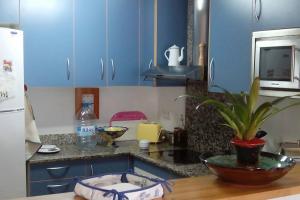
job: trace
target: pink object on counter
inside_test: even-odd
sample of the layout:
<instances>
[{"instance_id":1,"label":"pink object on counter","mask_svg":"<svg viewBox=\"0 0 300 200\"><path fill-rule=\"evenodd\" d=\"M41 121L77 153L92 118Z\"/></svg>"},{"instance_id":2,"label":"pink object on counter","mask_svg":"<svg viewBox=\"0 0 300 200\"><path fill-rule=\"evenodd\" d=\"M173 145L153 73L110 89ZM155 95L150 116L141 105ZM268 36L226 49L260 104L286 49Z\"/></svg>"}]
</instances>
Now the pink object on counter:
<instances>
[{"instance_id":1,"label":"pink object on counter","mask_svg":"<svg viewBox=\"0 0 300 200\"><path fill-rule=\"evenodd\" d=\"M113 121L124 121L141 120L147 120L147 118L143 112L137 111L126 111L122 112L119 112L114 114L110 120L110 126Z\"/></svg>"}]
</instances>

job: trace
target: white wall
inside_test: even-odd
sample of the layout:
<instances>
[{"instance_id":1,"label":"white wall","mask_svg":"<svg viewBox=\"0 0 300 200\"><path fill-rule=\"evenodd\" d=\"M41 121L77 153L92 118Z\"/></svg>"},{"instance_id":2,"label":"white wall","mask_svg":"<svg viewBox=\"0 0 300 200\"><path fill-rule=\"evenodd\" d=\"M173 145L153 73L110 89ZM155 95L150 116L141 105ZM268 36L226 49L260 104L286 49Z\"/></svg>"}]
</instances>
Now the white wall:
<instances>
[{"instance_id":1,"label":"white wall","mask_svg":"<svg viewBox=\"0 0 300 200\"><path fill-rule=\"evenodd\" d=\"M185 101L174 101L174 98L185 93L185 87L106 87L104 88L100 88L100 123L106 125L113 114L120 111L138 110L144 112L150 121L158 121L161 114L172 112L176 116L184 116L185 110ZM75 94L74 88L29 88L29 96L35 115L37 126L41 134L51 134L70 133L74 132L74 116L75 102L74 98Z\"/></svg>"},{"instance_id":2,"label":"white wall","mask_svg":"<svg viewBox=\"0 0 300 200\"><path fill-rule=\"evenodd\" d=\"M285 141L290 141L294 142L300 139L300 106L296 106L298 107L293 107L286 110L280 113L279 113L268 120L266 121L262 128L263 129L268 132L266 148L271 151L275 152L278 148L279 143ZM260 102L269 101L271 101L275 99L271 97L270 97L260 97ZM287 105L295 101L299 101L299 99L297 100L291 99L281 104L282 106Z\"/></svg>"}]
</instances>

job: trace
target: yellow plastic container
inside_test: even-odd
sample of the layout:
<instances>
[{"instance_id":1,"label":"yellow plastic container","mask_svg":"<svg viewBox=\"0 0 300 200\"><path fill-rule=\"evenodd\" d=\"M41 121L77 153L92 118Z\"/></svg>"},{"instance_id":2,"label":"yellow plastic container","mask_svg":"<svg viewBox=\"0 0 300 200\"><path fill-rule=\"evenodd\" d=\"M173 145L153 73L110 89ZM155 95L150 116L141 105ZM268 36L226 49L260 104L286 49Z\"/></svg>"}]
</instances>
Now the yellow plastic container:
<instances>
[{"instance_id":1,"label":"yellow plastic container","mask_svg":"<svg viewBox=\"0 0 300 200\"><path fill-rule=\"evenodd\" d=\"M161 127L160 124L154 123L139 123L137 129L137 140L144 140L142 139L148 140L152 143L157 143L159 140L160 135L161 131Z\"/></svg>"}]
</instances>

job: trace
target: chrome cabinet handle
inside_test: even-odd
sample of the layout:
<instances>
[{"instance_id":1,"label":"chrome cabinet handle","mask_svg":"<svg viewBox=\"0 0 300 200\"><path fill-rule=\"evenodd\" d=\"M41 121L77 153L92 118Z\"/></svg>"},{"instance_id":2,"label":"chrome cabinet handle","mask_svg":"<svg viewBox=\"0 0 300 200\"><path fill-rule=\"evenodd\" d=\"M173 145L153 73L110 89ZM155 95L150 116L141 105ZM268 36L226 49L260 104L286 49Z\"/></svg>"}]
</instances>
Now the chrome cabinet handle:
<instances>
[{"instance_id":1,"label":"chrome cabinet handle","mask_svg":"<svg viewBox=\"0 0 300 200\"><path fill-rule=\"evenodd\" d=\"M111 59L112 73L112 80L114 80L116 71L115 70L114 61L115 60Z\"/></svg>"},{"instance_id":2,"label":"chrome cabinet handle","mask_svg":"<svg viewBox=\"0 0 300 200\"><path fill-rule=\"evenodd\" d=\"M255 16L257 21L261 20L260 19L261 13L261 0L256 0L254 1L255 3L255 9L254 7L255 11Z\"/></svg>"},{"instance_id":3,"label":"chrome cabinet handle","mask_svg":"<svg viewBox=\"0 0 300 200\"><path fill-rule=\"evenodd\" d=\"M105 79L104 78L104 63L102 57L100 61L101 63L101 80Z\"/></svg>"},{"instance_id":4,"label":"chrome cabinet handle","mask_svg":"<svg viewBox=\"0 0 300 200\"><path fill-rule=\"evenodd\" d=\"M67 76L67 80L70 80L70 60L71 59L67 58L67 67L66 72Z\"/></svg>"},{"instance_id":5,"label":"chrome cabinet handle","mask_svg":"<svg viewBox=\"0 0 300 200\"><path fill-rule=\"evenodd\" d=\"M151 69L152 63L153 62L152 59L151 59L148 66L148 69Z\"/></svg>"},{"instance_id":6,"label":"chrome cabinet handle","mask_svg":"<svg viewBox=\"0 0 300 200\"><path fill-rule=\"evenodd\" d=\"M63 166L61 167L54 167L46 168L46 169L51 176L56 177L61 177L65 176L68 171L69 167L70 166Z\"/></svg>"},{"instance_id":7,"label":"chrome cabinet handle","mask_svg":"<svg viewBox=\"0 0 300 200\"><path fill-rule=\"evenodd\" d=\"M213 83L214 75L213 67L214 63L214 58L212 58L209 65L209 85L211 85Z\"/></svg>"},{"instance_id":8,"label":"chrome cabinet handle","mask_svg":"<svg viewBox=\"0 0 300 200\"><path fill-rule=\"evenodd\" d=\"M71 183L67 183L65 184L49 185L47 185L47 190L52 194L64 192L67 192L68 188L70 184Z\"/></svg>"},{"instance_id":9,"label":"chrome cabinet handle","mask_svg":"<svg viewBox=\"0 0 300 200\"><path fill-rule=\"evenodd\" d=\"M94 176L94 171L92 163L90 166L91 174L91 176Z\"/></svg>"}]
</instances>

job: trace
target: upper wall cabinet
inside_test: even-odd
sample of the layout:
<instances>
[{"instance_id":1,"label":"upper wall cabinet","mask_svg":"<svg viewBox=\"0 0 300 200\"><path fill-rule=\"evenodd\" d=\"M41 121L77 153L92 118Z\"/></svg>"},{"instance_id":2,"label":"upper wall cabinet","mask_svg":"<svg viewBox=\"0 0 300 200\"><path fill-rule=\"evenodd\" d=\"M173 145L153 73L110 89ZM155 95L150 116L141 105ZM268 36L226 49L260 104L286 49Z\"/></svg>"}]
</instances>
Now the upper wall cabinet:
<instances>
[{"instance_id":1,"label":"upper wall cabinet","mask_svg":"<svg viewBox=\"0 0 300 200\"><path fill-rule=\"evenodd\" d=\"M184 59L181 64L186 64L186 60L187 32L187 5L188 1L184 0L141 0L140 7L140 39L141 37L140 50L141 48L140 56L141 74L145 71L150 67L154 65L161 66L167 66L168 62L163 53L170 47L175 44L180 47L185 47L184 55ZM182 85L182 82L177 80L175 81L157 80L157 86L171 86ZM152 81L146 80L141 80L141 85L152 85Z\"/></svg>"},{"instance_id":2,"label":"upper wall cabinet","mask_svg":"<svg viewBox=\"0 0 300 200\"><path fill-rule=\"evenodd\" d=\"M24 32L25 76L25 83L31 86L45 86L49 87L64 86L73 86L73 71L72 62L73 48L72 44L73 40L73 0L53 0L49 1L31 0L21 0L20 10L21 20L20 24L21 28Z\"/></svg>"},{"instance_id":3,"label":"upper wall cabinet","mask_svg":"<svg viewBox=\"0 0 300 200\"><path fill-rule=\"evenodd\" d=\"M175 44L180 47L185 47L184 54L184 60L180 63L186 64L187 29L187 2L189 1L183 0L157 0L157 65L165 65L169 64L164 55L164 52L170 47Z\"/></svg>"},{"instance_id":4,"label":"upper wall cabinet","mask_svg":"<svg viewBox=\"0 0 300 200\"><path fill-rule=\"evenodd\" d=\"M139 0L130 0L126 1L114 0L108 0L108 59L107 63L108 71L108 85L123 85L127 86L134 85L138 85L139 81Z\"/></svg>"},{"instance_id":5,"label":"upper wall cabinet","mask_svg":"<svg viewBox=\"0 0 300 200\"><path fill-rule=\"evenodd\" d=\"M187 7L188 1L184 0L157 0L157 7L157 66L167 66L168 62L164 55L164 53L167 49L175 44L181 48L184 47L184 58L181 62L182 65L186 65L187 51ZM181 86L185 85L185 81L177 80L157 80L157 86Z\"/></svg>"},{"instance_id":6,"label":"upper wall cabinet","mask_svg":"<svg viewBox=\"0 0 300 200\"><path fill-rule=\"evenodd\" d=\"M251 60L251 36L252 30L251 26L252 18L252 0L228 0L224 1L216 0L210 0L210 28L209 65L208 76L210 91L219 91L210 86L215 85L215 84L227 89L232 92L248 91L250 82Z\"/></svg>"},{"instance_id":7,"label":"upper wall cabinet","mask_svg":"<svg viewBox=\"0 0 300 200\"><path fill-rule=\"evenodd\" d=\"M0 24L6 24L4 25L11 24L19 24L19 0L0 0Z\"/></svg>"},{"instance_id":8,"label":"upper wall cabinet","mask_svg":"<svg viewBox=\"0 0 300 200\"><path fill-rule=\"evenodd\" d=\"M74 18L75 24L75 45L74 47L76 68L75 73L75 87L87 87L104 86L106 83L106 48L106 1L104 0L75 0L75 14Z\"/></svg>"},{"instance_id":9,"label":"upper wall cabinet","mask_svg":"<svg viewBox=\"0 0 300 200\"><path fill-rule=\"evenodd\" d=\"M140 7L140 62L141 72L145 71L154 64L154 29L154 0L141 0ZM152 85L152 81L146 80L140 80L141 85Z\"/></svg>"},{"instance_id":10,"label":"upper wall cabinet","mask_svg":"<svg viewBox=\"0 0 300 200\"><path fill-rule=\"evenodd\" d=\"M274 29L291 28L296 27L300 27L300 11L299 13L300 5L300 0L275 0L277 1L271 0L253 0L253 12L254 30L257 31Z\"/></svg>"}]
</instances>

